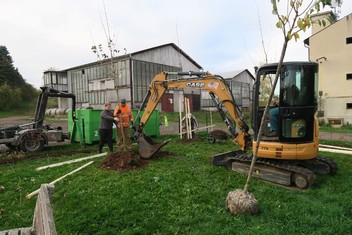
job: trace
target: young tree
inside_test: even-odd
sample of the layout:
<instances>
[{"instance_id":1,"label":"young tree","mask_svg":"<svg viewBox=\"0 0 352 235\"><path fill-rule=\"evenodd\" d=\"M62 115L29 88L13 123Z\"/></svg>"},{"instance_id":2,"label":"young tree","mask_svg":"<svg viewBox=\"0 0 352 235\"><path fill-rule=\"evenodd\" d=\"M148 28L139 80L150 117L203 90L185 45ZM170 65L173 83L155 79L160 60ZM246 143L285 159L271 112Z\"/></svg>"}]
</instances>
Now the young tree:
<instances>
[{"instance_id":1,"label":"young tree","mask_svg":"<svg viewBox=\"0 0 352 235\"><path fill-rule=\"evenodd\" d=\"M227 207L233 215L234 214L249 213L254 214L259 212L259 205L254 196L250 193L248 191L250 184L259 147L263 130L264 119L267 114L270 104L272 100L284 59L289 41L293 39L298 40L300 32L308 29L314 22L324 26L327 23L323 20L313 21L312 15L320 11L323 6L331 4L331 0L291 0L287 1L286 9L286 14L281 14L281 10L279 10L279 0L271 0L273 8L273 14L277 16L278 20L275 26L282 31L284 40L279 61L278 66L273 84L269 98L267 101L265 109L259 130L256 145L254 151L252 160L244 190L238 189L228 194L226 203Z\"/></svg>"},{"instance_id":2,"label":"young tree","mask_svg":"<svg viewBox=\"0 0 352 235\"><path fill-rule=\"evenodd\" d=\"M101 21L102 27L104 31L106 42L106 46L108 51L106 53L104 46L101 44L95 44L91 48L92 52L97 56L98 61L103 65L108 64L108 70L109 78L114 80L117 97L117 102L120 103L119 88L119 84L118 61L118 55L121 51L117 49L117 37L115 34L111 34L110 26L105 4L105 1L103 1L104 19L101 16ZM127 53L126 47L124 49L125 53Z\"/></svg>"}]
</instances>

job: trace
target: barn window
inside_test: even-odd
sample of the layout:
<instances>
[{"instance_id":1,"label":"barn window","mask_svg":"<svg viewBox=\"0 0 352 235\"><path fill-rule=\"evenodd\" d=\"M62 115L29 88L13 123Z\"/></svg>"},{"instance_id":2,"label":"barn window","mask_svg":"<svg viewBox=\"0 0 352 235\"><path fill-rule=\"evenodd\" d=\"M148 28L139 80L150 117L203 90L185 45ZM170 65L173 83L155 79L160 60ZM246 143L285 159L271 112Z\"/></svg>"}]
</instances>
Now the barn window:
<instances>
[{"instance_id":1,"label":"barn window","mask_svg":"<svg viewBox=\"0 0 352 235\"><path fill-rule=\"evenodd\" d=\"M346 80L352 80L352 73L348 73L350 74L346 74Z\"/></svg>"},{"instance_id":2,"label":"barn window","mask_svg":"<svg viewBox=\"0 0 352 235\"><path fill-rule=\"evenodd\" d=\"M348 37L347 39L346 37L346 44L352 44L352 37Z\"/></svg>"},{"instance_id":3,"label":"barn window","mask_svg":"<svg viewBox=\"0 0 352 235\"><path fill-rule=\"evenodd\" d=\"M352 103L346 103L346 109L352 109Z\"/></svg>"}]
</instances>

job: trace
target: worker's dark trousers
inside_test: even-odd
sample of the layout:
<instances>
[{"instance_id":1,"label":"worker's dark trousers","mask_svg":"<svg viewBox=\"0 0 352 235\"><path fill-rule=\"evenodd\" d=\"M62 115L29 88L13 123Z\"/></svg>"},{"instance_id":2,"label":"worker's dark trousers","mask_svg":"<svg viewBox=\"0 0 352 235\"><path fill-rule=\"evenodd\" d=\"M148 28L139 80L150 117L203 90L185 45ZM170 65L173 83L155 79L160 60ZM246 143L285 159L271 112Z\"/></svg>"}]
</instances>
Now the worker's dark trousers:
<instances>
[{"instance_id":1,"label":"worker's dark trousers","mask_svg":"<svg viewBox=\"0 0 352 235\"><path fill-rule=\"evenodd\" d=\"M101 153L104 145L105 141L107 141L110 152L113 152L113 134L112 129L110 130L103 129L99 129L100 142L99 143L99 153Z\"/></svg>"}]
</instances>

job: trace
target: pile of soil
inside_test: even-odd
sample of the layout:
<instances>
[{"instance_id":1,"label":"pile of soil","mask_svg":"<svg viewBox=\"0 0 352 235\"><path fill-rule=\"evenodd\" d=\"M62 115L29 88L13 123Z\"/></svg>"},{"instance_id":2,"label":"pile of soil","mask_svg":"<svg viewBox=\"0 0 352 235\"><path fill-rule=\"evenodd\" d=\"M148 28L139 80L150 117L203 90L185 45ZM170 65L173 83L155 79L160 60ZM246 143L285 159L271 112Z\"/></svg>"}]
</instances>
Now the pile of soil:
<instances>
[{"instance_id":1,"label":"pile of soil","mask_svg":"<svg viewBox=\"0 0 352 235\"><path fill-rule=\"evenodd\" d=\"M228 134L224 131L222 130L216 129L212 131L208 134L215 136L226 137L227 137Z\"/></svg>"},{"instance_id":2,"label":"pile of soil","mask_svg":"<svg viewBox=\"0 0 352 235\"><path fill-rule=\"evenodd\" d=\"M125 152L116 152L108 154L101 164L100 165L101 168L109 170L117 170L125 172L127 172L131 170L138 170L143 169L148 166L149 162L149 160L154 160L159 159L165 157L171 156L171 153L167 152L159 151L153 155L150 159L142 159L138 153L132 151L129 151Z\"/></svg>"}]
</instances>

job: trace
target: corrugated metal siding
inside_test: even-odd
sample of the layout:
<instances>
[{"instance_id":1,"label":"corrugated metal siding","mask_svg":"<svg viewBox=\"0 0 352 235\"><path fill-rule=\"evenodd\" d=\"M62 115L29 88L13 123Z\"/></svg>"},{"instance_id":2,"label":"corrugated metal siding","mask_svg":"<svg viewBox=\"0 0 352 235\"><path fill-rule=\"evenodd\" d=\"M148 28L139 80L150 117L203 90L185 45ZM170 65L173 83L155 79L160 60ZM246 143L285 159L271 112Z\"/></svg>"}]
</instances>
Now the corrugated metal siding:
<instances>
[{"instance_id":1,"label":"corrugated metal siding","mask_svg":"<svg viewBox=\"0 0 352 235\"><path fill-rule=\"evenodd\" d=\"M76 100L79 106L101 106L107 102L117 102L117 95L115 85L119 88L122 87L130 86L130 81L129 60L117 61L117 65L115 60L112 64L109 60L107 63L95 64L85 68L76 69L67 71L69 83L69 91L76 95Z\"/></svg>"},{"instance_id":2,"label":"corrugated metal siding","mask_svg":"<svg viewBox=\"0 0 352 235\"><path fill-rule=\"evenodd\" d=\"M132 61L133 65L133 92L134 96L133 99L135 104L140 103L142 103L145 96L147 94L148 88L151 82L155 75L161 73L159 72L168 71L172 72L176 71L180 71L180 68L177 67L154 63L144 61L134 60Z\"/></svg>"},{"instance_id":3,"label":"corrugated metal siding","mask_svg":"<svg viewBox=\"0 0 352 235\"><path fill-rule=\"evenodd\" d=\"M246 109L250 107L250 99L251 95L250 88L250 83L238 82L236 77L236 81L229 79L227 79L227 81L234 97L236 104L237 105L241 108L246 108ZM216 107L215 106L215 105L207 91L202 91L201 96L201 102L202 108Z\"/></svg>"},{"instance_id":4,"label":"corrugated metal siding","mask_svg":"<svg viewBox=\"0 0 352 235\"><path fill-rule=\"evenodd\" d=\"M47 71L49 72L45 72L43 76L44 82L44 86L50 87L61 91L68 91L67 78L67 74L66 72L56 71Z\"/></svg>"},{"instance_id":5,"label":"corrugated metal siding","mask_svg":"<svg viewBox=\"0 0 352 235\"><path fill-rule=\"evenodd\" d=\"M117 93L120 98L125 98L136 107L142 102L148 89L149 84L155 75L163 71L181 71L181 67L183 71L199 71L199 67L182 53L177 50L172 45L155 48L156 49L152 50L141 51L140 53L134 53L129 56L122 56L114 59L119 59L118 62L109 60L99 63L93 63L73 68L67 70L68 86L68 91L76 95L77 103L77 107L84 106L101 107L106 101L110 102L114 105L117 104ZM191 90L186 89L183 93L191 93ZM193 93L200 93L200 91L193 91Z\"/></svg>"},{"instance_id":6,"label":"corrugated metal siding","mask_svg":"<svg viewBox=\"0 0 352 235\"><path fill-rule=\"evenodd\" d=\"M82 70L75 70L73 71L69 71L68 74L68 78L70 82L70 89L76 96L76 102L79 103L87 103L88 101L88 95L86 91L88 90L88 79L87 77Z\"/></svg>"}]
</instances>

